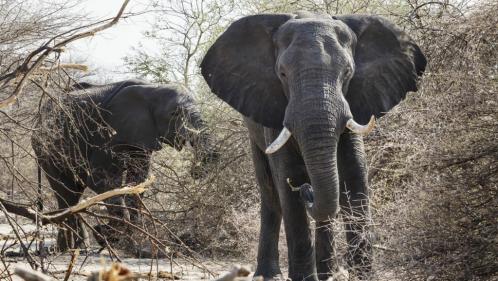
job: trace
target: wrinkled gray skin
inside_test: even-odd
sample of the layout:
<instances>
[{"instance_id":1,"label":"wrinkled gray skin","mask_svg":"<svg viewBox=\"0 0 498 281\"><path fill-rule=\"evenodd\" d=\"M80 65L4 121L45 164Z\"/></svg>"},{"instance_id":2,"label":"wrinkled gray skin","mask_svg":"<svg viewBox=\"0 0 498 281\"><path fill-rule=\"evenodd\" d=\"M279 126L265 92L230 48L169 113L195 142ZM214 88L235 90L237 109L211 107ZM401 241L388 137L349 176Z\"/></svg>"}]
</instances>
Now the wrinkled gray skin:
<instances>
[{"instance_id":1,"label":"wrinkled gray skin","mask_svg":"<svg viewBox=\"0 0 498 281\"><path fill-rule=\"evenodd\" d=\"M426 60L419 48L406 34L384 19L372 16L354 15L337 17L301 13L297 14L275 14L248 16L235 22L220 36L207 53L201 65L203 76L214 93L244 115L249 132L257 178L261 194L261 224L256 275L262 275L267 279L280 277L278 242L280 227L283 218L288 247L289 277L293 280L327 279L336 268L331 222L341 210L344 215L349 250L346 258L351 269L362 278L367 279L371 270L371 251L367 222L369 218L367 168L362 137L345 129L346 121L353 117L359 124L366 124L372 114L379 117L401 101L408 91L416 91L416 79L424 72ZM308 213L316 222L314 244L306 207L299 193L290 189L287 179L296 187L310 182L314 193L314 202ZM267 155L264 150L278 135L283 125L293 133L291 139L276 153Z\"/></svg>"},{"instance_id":2,"label":"wrinkled gray skin","mask_svg":"<svg viewBox=\"0 0 498 281\"><path fill-rule=\"evenodd\" d=\"M208 164L218 159L218 154L213 142L213 138L205 132L206 126L188 91L181 86L169 85L151 85L139 80L128 80L106 85L94 85L87 83L76 84L64 99L66 113L62 112L57 105L50 101L45 104L38 126L40 130L32 136L32 143L40 165L57 197L58 207L62 209L77 204L85 188L89 187L98 194L123 185L123 176L126 171L125 184L132 184L144 181L148 174L152 152L159 150L166 144L180 150L187 141L194 147L197 164L192 167L191 175L195 178L205 175ZM58 245L61 250L77 247L83 247L88 241L88 235L80 221L73 217L66 222L69 226L78 230L79 235L61 230L58 237ZM111 220L108 225L98 225L96 230L108 238L108 242L119 242L120 238L127 234L125 226L116 221ZM118 207L107 206L110 215L128 219L135 223L138 219L138 213ZM106 200L106 203L135 208L140 207L137 197L127 197L125 201L120 196ZM75 120L76 126L69 126L70 119ZM97 236L97 242L104 243L102 237Z\"/></svg>"}]
</instances>

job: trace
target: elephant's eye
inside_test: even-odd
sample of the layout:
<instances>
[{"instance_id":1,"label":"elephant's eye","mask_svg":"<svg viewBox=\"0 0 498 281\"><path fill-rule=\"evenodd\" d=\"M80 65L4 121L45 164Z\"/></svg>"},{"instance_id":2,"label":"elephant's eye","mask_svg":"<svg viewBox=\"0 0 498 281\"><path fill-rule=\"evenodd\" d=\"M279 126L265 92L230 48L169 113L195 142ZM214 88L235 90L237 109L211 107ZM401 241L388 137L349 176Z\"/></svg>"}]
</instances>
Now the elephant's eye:
<instances>
[{"instance_id":1,"label":"elephant's eye","mask_svg":"<svg viewBox=\"0 0 498 281\"><path fill-rule=\"evenodd\" d=\"M279 74L283 77L287 77L286 76L284 72L282 72Z\"/></svg>"}]
</instances>

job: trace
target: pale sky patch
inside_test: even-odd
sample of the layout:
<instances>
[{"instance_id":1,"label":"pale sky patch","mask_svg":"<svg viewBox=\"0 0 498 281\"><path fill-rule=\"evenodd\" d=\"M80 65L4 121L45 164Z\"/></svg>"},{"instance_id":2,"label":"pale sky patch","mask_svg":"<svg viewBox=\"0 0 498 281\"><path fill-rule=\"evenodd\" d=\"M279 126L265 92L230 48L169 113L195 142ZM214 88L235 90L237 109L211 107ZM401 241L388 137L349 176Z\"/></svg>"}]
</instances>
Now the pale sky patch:
<instances>
[{"instance_id":1,"label":"pale sky patch","mask_svg":"<svg viewBox=\"0 0 498 281\"><path fill-rule=\"evenodd\" d=\"M153 20L153 13L143 14L120 20L118 24L90 38L85 38L72 43L69 47L65 58L74 61L79 61L84 60L89 65L91 70L99 69L99 72L104 73L109 76L131 77L134 75L119 74L125 72L126 68L123 64L123 57L132 53L132 47L137 47L139 43L147 49L151 49L155 47L153 41L145 39L142 33L151 27L149 23ZM92 19L97 20L115 17L124 0L84 0L75 9L75 13L87 14ZM131 0L125 12L141 13L150 9L146 0Z\"/></svg>"}]
</instances>

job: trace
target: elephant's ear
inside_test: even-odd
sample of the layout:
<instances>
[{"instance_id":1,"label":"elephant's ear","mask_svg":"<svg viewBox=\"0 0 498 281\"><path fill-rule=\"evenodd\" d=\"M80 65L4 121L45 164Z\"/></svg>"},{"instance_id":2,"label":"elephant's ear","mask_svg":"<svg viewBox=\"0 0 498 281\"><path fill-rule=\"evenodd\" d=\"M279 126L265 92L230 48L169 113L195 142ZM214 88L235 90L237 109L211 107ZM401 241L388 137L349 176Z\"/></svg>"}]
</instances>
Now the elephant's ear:
<instances>
[{"instance_id":1,"label":"elephant's ear","mask_svg":"<svg viewBox=\"0 0 498 281\"><path fill-rule=\"evenodd\" d=\"M123 144L149 150L156 150L162 148L159 139L159 134L153 114L150 108L150 104L145 86L129 86L119 91L108 103L105 108L106 112L106 120L111 127L115 130L115 134L112 139L112 145L118 145Z\"/></svg>"},{"instance_id":2,"label":"elephant's ear","mask_svg":"<svg viewBox=\"0 0 498 281\"><path fill-rule=\"evenodd\" d=\"M277 76L274 69L276 61L272 35L283 24L295 16L290 14L276 14L272 15L257 15L245 17L231 24L228 28L216 41L207 52L201 64L202 74L213 92L215 94L239 112L256 122L268 127L281 128L287 103L280 81Z\"/></svg>"},{"instance_id":3,"label":"elephant's ear","mask_svg":"<svg viewBox=\"0 0 498 281\"><path fill-rule=\"evenodd\" d=\"M418 77L425 71L426 59L420 49L408 35L386 20L377 16L354 15L334 17L344 22L357 34L357 42L354 57L356 67L354 75L350 82L346 96L355 120L367 124L371 115L379 117L396 105L405 97L408 91L416 91Z\"/></svg>"}]
</instances>

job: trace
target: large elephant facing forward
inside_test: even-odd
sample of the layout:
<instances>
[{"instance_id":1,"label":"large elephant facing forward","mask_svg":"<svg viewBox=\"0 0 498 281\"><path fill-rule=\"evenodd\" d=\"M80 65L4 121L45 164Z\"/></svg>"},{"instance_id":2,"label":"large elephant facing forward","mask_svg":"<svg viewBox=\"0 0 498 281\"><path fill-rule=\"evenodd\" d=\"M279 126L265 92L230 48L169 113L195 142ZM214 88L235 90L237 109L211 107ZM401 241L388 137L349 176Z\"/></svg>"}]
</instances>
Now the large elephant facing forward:
<instances>
[{"instance_id":1,"label":"large elephant facing forward","mask_svg":"<svg viewBox=\"0 0 498 281\"><path fill-rule=\"evenodd\" d=\"M36 133L32 137L32 144L40 166L45 173L50 185L56 196L59 208L65 208L77 204L85 188L88 187L98 194L123 185L142 182L148 174L152 152L159 150L166 144L180 150L188 141L194 148L196 162L191 171L192 176L199 177L205 173L205 165L218 159L218 154L212 137L207 133L206 126L191 96L184 87L172 85L152 85L136 80L129 80L106 85L95 85L84 83L74 85L72 90L58 103L49 100L43 108ZM59 231L58 246L62 249L84 246L88 236L81 222L73 217L67 221L67 225L77 231ZM139 208L137 198L109 198L107 209L111 215L136 221L139 216L133 208ZM111 220L108 225L99 225L96 229L109 237L108 241L116 241L123 237L126 229L119 221ZM132 207L131 211L126 211L125 206Z\"/></svg>"},{"instance_id":2,"label":"large elephant facing forward","mask_svg":"<svg viewBox=\"0 0 498 281\"><path fill-rule=\"evenodd\" d=\"M335 268L331 222L341 209L344 215L349 250L347 258L350 266L361 276L366 277L371 267L371 248L368 237L366 221L369 217L367 171L362 135L370 131L374 124L373 116L379 117L401 101L408 91L417 91L416 82L425 69L426 60L419 48L405 33L383 18L365 15L331 16L301 13L297 14L265 14L245 17L233 23L209 49L201 64L202 74L214 93L244 115L249 130L254 162L261 193L261 224L256 275L263 275L266 279L279 278L281 271L279 266L278 241L280 226L283 217L288 248L289 276L292 280L305 280L327 279ZM314 244L307 211L316 222ZM364 127L356 122L369 124Z\"/></svg>"}]
</instances>

